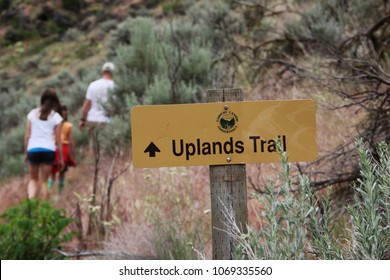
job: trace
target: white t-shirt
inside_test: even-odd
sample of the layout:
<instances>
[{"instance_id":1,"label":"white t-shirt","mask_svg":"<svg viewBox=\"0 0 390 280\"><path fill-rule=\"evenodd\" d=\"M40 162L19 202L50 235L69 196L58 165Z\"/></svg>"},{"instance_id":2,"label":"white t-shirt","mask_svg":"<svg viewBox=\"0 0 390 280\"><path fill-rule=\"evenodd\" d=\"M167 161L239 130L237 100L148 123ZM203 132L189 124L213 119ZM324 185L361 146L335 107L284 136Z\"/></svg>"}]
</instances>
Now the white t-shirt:
<instances>
[{"instance_id":1,"label":"white t-shirt","mask_svg":"<svg viewBox=\"0 0 390 280\"><path fill-rule=\"evenodd\" d=\"M43 120L39 119L40 113L40 108L35 108L28 114L27 118L31 124L31 133L28 144L27 149L28 150L35 148L42 148L50 150L55 151L55 144L53 136L54 132L55 126L60 124L63 119L57 112L53 111L48 116L47 120Z\"/></svg>"},{"instance_id":2,"label":"white t-shirt","mask_svg":"<svg viewBox=\"0 0 390 280\"><path fill-rule=\"evenodd\" d=\"M86 95L86 99L91 100L91 108L88 113L87 117L87 121L98 122L109 122L110 120L106 115L105 111L102 105L107 102L109 90L113 89L115 85L114 81L102 78L91 83L88 87Z\"/></svg>"}]
</instances>

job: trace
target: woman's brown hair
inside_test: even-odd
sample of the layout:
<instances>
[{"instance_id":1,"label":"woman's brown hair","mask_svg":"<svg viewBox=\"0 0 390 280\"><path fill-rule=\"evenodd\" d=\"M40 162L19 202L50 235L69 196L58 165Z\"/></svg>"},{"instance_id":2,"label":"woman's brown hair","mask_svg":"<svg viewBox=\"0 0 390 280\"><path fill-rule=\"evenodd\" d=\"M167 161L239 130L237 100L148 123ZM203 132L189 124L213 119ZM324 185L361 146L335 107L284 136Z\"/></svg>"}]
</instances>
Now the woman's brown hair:
<instances>
[{"instance_id":1,"label":"woman's brown hair","mask_svg":"<svg viewBox=\"0 0 390 280\"><path fill-rule=\"evenodd\" d=\"M61 105L55 90L53 89L46 89L43 93L41 97L41 106L40 117L38 117L42 120L47 120L48 117L53 110L60 113L61 111Z\"/></svg>"},{"instance_id":2,"label":"woman's brown hair","mask_svg":"<svg viewBox=\"0 0 390 280\"><path fill-rule=\"evenodd\" d=\"M67 121L67 111L68 113L67 109L67 106L65 105L61 105L61 112L59 112L64 121Z\"/></svg>"}]
</instances>

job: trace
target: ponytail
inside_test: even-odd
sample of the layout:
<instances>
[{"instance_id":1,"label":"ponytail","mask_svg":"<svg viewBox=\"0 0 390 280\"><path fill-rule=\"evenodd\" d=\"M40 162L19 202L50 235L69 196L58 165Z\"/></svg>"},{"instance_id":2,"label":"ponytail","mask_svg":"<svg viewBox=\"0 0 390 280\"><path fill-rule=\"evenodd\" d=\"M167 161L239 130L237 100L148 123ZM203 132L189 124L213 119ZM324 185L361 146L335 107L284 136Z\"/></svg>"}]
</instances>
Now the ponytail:
<instances>
[{"instance_id":1,"label":"ponytail","mask_svg":"<svg viewBox=\"0 0 390 280\"><path fill-rule=\"evenodd\" d=\"M46 89L43 93L41 97L41 107L40 114L39 118L42 120L47 120L49 115L53 110L60 113L61 111L61 107L60 102L58 98L54 89Z\"/></svg>"}]
</instances>

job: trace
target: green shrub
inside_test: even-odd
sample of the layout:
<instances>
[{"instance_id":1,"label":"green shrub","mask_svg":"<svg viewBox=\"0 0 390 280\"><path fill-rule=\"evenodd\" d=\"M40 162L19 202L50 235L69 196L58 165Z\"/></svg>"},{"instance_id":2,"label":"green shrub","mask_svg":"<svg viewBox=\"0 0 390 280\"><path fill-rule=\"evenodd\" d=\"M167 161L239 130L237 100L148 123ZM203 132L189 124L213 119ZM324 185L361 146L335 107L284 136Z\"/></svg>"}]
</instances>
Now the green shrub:
<instances>
[{"instance_id":1,"label":"green shrub","mask_svg":"<svg viewBox=\"0 0 390 280\"><path fill-rule=\"evenodd\" d=\"M164 13L169 14L184 14L185 12L185 7L182 0L170 0L162 5L162 6Z\"/></svg>"},{"instance_id":2,"label":"green shrub","mask_svg":"<svg viewBox=\"0 0 390 280\"><path fill-rule=\"evenodd\" d=\"M290 25L286 25L288 32L295 38L302 40L303 42L314 43L313 47L318 47L318 43L328 46L335 47L343 40L345 21L344 17L345 11L340 1L333 0L331 1L315 1L311 9L309 9L302 14L301 20Z\"/></svg>"},{"instance_id":3,"label":"green shrub","mask_svg":"<svg viewBox=\"0 0 390 280\"><path fill-rule=\"evenodd\" d=\"M78 30L80 29L74 28L69 28L64 34L62 37L62 40L66 42L70 42L78 40L82 35L82 33Z\"/></svg>"},{"instance_id":4,"label":"green shrub","mask_svg":"<svg viewBox=\"0 0 390 280\"><path fill-rule=\"evenodd\" d=\"M162 2L164 1L160 0L144 0L143 3L147 9L150 9L155 7Z\"/></svg>"},{"instance_id":5,"label":"green shrub","mask_svg":"<svg viewBox=\"0 0 390 280\"><path fill-rule=\"evenodd\" d=\"M62 104L67 105L70 116L78 110L82 105L85 98L86 91L88 86L89 82L96 78L98 71L90 71L81 73L77 76L73 76L70 72L65 70L60 73L53 78L45 82L45 87L50 87L55 88ZM81 71L85 71L81 69Z\"/></svg>"},{"instance_id":6,"label":"green shrub","mask_svg":"<svg viewBox=\"0 0 390 280\"><path fill-rule=\"evenodd\" d=\"M62 88L59 93L61 99L61 103L67 106L68 106L68 110L70 114L74 114L82 105L84 101L86 92L88 85L86 82L82 81L78 81L72 84L71 84L66 88Z\"/></svg>"},{"instance_id":7,"label":"green shrub","mask_svg":"<svg viewBox=\"0 0 390 280\"><path fill-rule=\"evenodd\" d=\"M57 22L53 20L50 20L45 24L45 28L47 29L43 29L47 31L48 34L62 34L66 32L67 28L63 26L62 26Z\"/></svg>"},{"instance_id":8,"label":"green shrub","mask_svg":"<svg viewBox=\"0 0 390 280\"><path fill-rule=\"evenodd\" d=\"M84 60L91 56L91 46L87 45L80 44L75 51L76 58L79 60Z\"/></svg>"},{"instance_id":9,"label":"green shrub","mask_svg":"<svg viewBox=\"0 0 390 280\"><path fill-rule=\"evenodd\" d=\"M236 232L237 250L236 258L263 259L384 259L390 258L390 170L390 154L388 145L383 142L378 145L378 160L374 160L373 156L365 149L361 141L359 141L359 151L361 174L361 178L357 184L353 186L355 191L353 203L344 207L346 216L337 216L329 198L330 194L324 199L318 201L312 190L308 178L304 176L300 178L296 196L292 190L292 180L289 175L290 167L284 154L282 161L283 171L279 176L281 184L277 187L271 179L264 195L255 195L264 209L261 214L261 230L255 230L249 227L248 233L243 235Z\"/></svg>"},{"instance_id":10,"label":"green shrub","mask_svg":"<svg viewBox=\"0 0 390 280\"><path fill-rule=\"evenodd\" d=\"M39 78L43 78L47 77L51 74L52 68L51 63L47 63L49 64L42 64L38 66L37 77Z\"/></svg>"},{"instance_id":11,"label":"green shrub","mask_svg":"<svg viewBox=\"0 0 390 280\"><path fill-rule=\"evenodd\" d=\"M10 0L0 0L0 12L1 12L8 9L11 5L12 1Z\"/></svg>"},{"instance_id":12,"label":"green shrub","mask_svg":"<svg viewBox=\"0 0 390 280\"><path fill-rule=\"evenodd\" d=\"M116 54L116 49L122 45L127 45L131 44L131 31L133 27L133 21L135 21L131 18L128 18L122 22L118 24L117 28L112 33L110 41L108 43L109 48L108 51L108 56L112 59Z\"/></svg>"},{"instance_id":13,"label":"green shrub","mask_svg":"<svg viewBox=\"0 0 390 280\"><path fill-rule=\"evenodd\" d=\"M9 130L24 122L27 116L28 112L34 108L37 105L34 97L30 95L25 94L24 90L17 90L13 88L9 88L8 91L0 92L1 101L0 106L0 129L1 133Z\"/></svg>"},{"instance_id":14,"label":"green shrub","mask_svg":"<svg viewBox=\"0 0 390 280\"><path fill-rule=\"evenodd\" d=\"M284 152L282 155L282 166L283 170L280 174L278 183L270 178L264 194L254 194L254 197L263 205L263 209L260 214L262 220L260 221L261 227L259 231L249 227L246 235L237 235L237 259L296 259L300 260L305 258L304 250L305 246L307 233L305 228L306 224L306 218L313 210L313 206L309 203L312 198L310 191L310 185L307 177L302 177L298 190L300 195L296 196L294 192L291 191L293 186L290 176L290 164L287 163L287 156Z\"/></svg>"},{"instance_id":15,"label":"green shrub","mask_svg":"<svg viewBox=\"0 0 390 280\"><path fill-rule=\"evenodd\" d=\"M201 88L211 84L211 65L212 57L210 44L206 43L208 39L204 38L203 28L192 26L185 21L180 20L174 21L171 25L165 24L158 26L153 20L146 18L139 18L120 26L113 36L110 46L116 46L115 51L111 53L118 67L118 72L115 77L118 84L114 93L115 98L111 100L116 112L127 115L133 105L125 102L133 99L128 97L134 95L141 104L188 103L197 99L197 95L201 95Z\"/></svg>"},{"instance_id":16,"label":"green shrub","mask_svg":"<svg viewBox=\"0 0 390 280\"><path fill-rule=\"evenodd\" d=\"M100 28L106 33L110 32L111 30L115 30L119 24L118 20L114 19L109 20L105 21L100 24Z\"/></svg>"},{"instance_id":17,"label":"green shrub","mask_svg":"<svg viewBox=\"0 0 390 280\"><path fill-rule=\"evenodd\" d=\"M41 57L37 56L29 58L21 65L21 70L25 72L29 71L30 70L34 70L38 69L39 63L41 59Z\"/></svg>"},{"instance_id":18,"label":"green shrub","mask_svg":"<svg viewBox=\"0 0 390 280\"><path fill-rule=\"evenodd\" d=\"M114 155L117 149L121 149L123 146L123 149L128 150L131 146L130 142L131 138L130 127L130 122L121 118L120 116L114 116L109 124L105 125L103 129L99 133L99 138L102 150L109 154Z\"/></svg>"},{"instance_id":19,"label":"green shrub","mask_svg":"<svg viewBox=\"0 0 390 280\"><path fill-rule=\"evenodd\" d=\"M4 36L5 40L8 44L16 43L20 41L39 38L40 36L39 32L36 30L27 29L23 27L19 26L10 26L7 30Z\"/></svg>"},{"instance_id":20,"label":"green shrub","mask_svg":"<svg viewBox=\"0 0 390 280\"><path fill-rule=\"evenodd\" d=\"M231 17L229 6L218 0L218 4L213 2L210 12L207 6L202 6L192 2L193 7L189 9L189 18L177 17L169 22L160 22L151 18L129 18L124 22L113 32L109 45L109 51L108 58L116 63L117 69L115 76L116 86L109 103L109 111L129 122L129 113L132 107L139 104L145 105L158 104L171 104L199 102L203 99L206 88L211 88L215 78L222 79L224 74L219 75L217 71L232 73L230 67L227 71L224 62L218 63L218 67L213 68L213 63L230 44L226 38L231 31L235 35L241 28L241 22L239 17ZM225 52L230 54L230 49Z\"/></svg>"},{"instance_id":21,"label":"green shrub","mask_svg":"<svg viewBox=\"0 0 390 280\"><path fill-rule=\"evenodd\" d=\"M3 178L7 178L11 176L20 174L26 171L26 167L24 163L23 155L24 149L24 138L27 113L36 106L37 99L31 95L27 95L23 88L25 82L21 79L5 79L0 87L0 160L0 176Z\"/></svg>"},{"instance_id":22,"label":"green shrub","mask_svg":"<svg viewBox=\"0 0 390 280\"><path fill-rule=\"evenodd\" d=\"M84 0L61 0L62 4L62 7L67 10L74 12L79 12L80 10L81 9L85 7L85 5L86 5Z\"/></svg>"},{"instance_id":23,"label":"green shrub","mask_svg":"<svg viewBox=\"0 0 390 280\"><path fill-rule=\"evenodd\" d=\"M348 209L351 216L352 227L352 231L351 254L353 258L360 259L381 259L390 257L390 167L390 153L388 145L384 142L380 143L377 150L380 159L377 162L360 140L359 145L360 171L361 178L353 187L355 191L354 202Z\"/></svg>"},{"instance_id":24,"label":"green shrub","mask_svg":"<svg viewBox=\"0 0 390 280\"><path fill-rule=\"evenodd\" d=\"M87 146L88 144L88 138L87 131L82 131L79 129L77 127L79 119L79 117L77 116L73 116L75 117L70 118L70 121L73 125L73 130L74 140L78 148L82 146Z\"/></svg>"},{"instance_id":25,"label":"green shrub","mask_svg":"<svg viewBox=\"0 0 390 280\"><path fill-rule=\"evenodd\" d=\"M351 24L356 25L357 21L362 27L367 26L369 26L374 23L376 22L378 15L379 17L378 12L380 11L385 13L386 10L383 5L386 5L386 3L377 0L375 1L369 1L352 0L350 3L352 10L352 11L356 16L357 17L353 17Z\"/></svg>"},{"instance_id":26,"label":"green shrub","mask_svg":"<svg viewBox=\"0 0 390 280\"><path fill-rule=\"evenodd\" d=\"M355 192L353 198L353 202L345 207L347 210L347 221L342 228L336 228L338 223L333 220L337 217L332 213L329 201L321 203L322 208L324 212L319 219L312 217L310 230L311 240L311 245L316 256L321 259L372 259L376 260L389 258L390 250L390 172L389 168L390 164L390 153L387 145L383 142L379 143L377 152L379 160L375 160L374 158L364 146L360 139L358 150L360 162L360 171L361 177L356 184L352 186ZM345 228L345 224L350 225ZM334 233L339 232L338 236Z\"/></svg>"},{"instance_id":27,"label":"green shrub","mask_svg":"<svg viewBox=\"0 0 390 280\"><path fill-rule=\"evenodd\" d=\"M0 259L23 260L62 259L62 256L52 250L55 249L61 249L61 244L69 241L73 238L73 233L65 233L63 232L70 222L70 218L67 218L63 209L53 209L48 202L41 203L38 199L24 201L19 205L15 207L7 209L0 217L6 221L0 223Z\"/></svg>"},{"instance_id":28,"label":"green shrub","mask_svg":"<svg viewBox=\"0 0 390 280\"><path fill-rule=\"evenodd\" d=\"M0 171L0 175L2 179L10 178L10 177L22 174L27 174L28 170L28 167L24 159L24 154L20 153L16 154L8 154L5 156L7 157L0 160L1 164L2 167ZM1 148L0 146L0 150L2 150Z\"/></svg>"},{"instance_id":29,"label":"green shrub","mask_svg":"<svg viewBox=\"0 0 390 280\"><path fill-rule=\"evenodd\" d=\"M15 128L9 129L5 132L0 133L0 176L3 178L8 178L12 176L21 174L27 171L27 167L24 161L24 145L25 125L26 115L24 115L23 121L19 124Z\"/></svg>"}]
</instances>

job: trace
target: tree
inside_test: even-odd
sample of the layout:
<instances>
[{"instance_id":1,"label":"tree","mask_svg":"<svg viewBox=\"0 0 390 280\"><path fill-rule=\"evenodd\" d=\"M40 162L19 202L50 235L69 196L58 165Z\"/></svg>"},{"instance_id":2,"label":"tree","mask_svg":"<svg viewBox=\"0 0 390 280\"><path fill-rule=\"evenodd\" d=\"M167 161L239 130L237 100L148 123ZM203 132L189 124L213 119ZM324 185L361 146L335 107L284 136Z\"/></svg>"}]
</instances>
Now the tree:
<instances>
[{"instance_id":1,"label":"tree","mask_svg":"<svg viewBox=\"0 0 390 280\"><path fill-rule=\"evenodd\" d=\"M263 82L270 78L271 72L273 84L297 85L317 90L322 93L330 93L332 97L317 100L320 107L330 110L339 110L345 108L358 112L362 119L357 123L355 132L342 144L329 153L321 156L315 163L304 167L300 166L302 172L314 170L312 174L317 179L312 183L315 187L320 188L339 183L350 183L359 177L357 157L352 154L356 147L355 138L359 136L370 144L370 149L375 153L374 147L381 141L390 142L390 108L389 41L390 8L386 1L359 1L284 1L283 5L267 1L235 1L244 14L254 15L253 11L261 11L259 18L251 17L246 22L248 30L245 42L246 60L253 70L252 83ZM302 12L303 7L307 8Z\"/></svg>"},{"instance_id":2,"label":"tree","mask_svg":"<svg viewBox=\"0 0 390 280\"><path fill-rule=\"evenodd\" d=\"M190 7L186 16L170 18L164 23L150 18L130 18L123 22L113 34L110 43L109 58L115 62L118 70L115 77L117 85L110 98L110 103L106 110L113 116L128 124L128 128L123 132L126 136L130 135L130 129L129 112L134 105L167 104L202 102L206 89L211 87L224 77L226 69L229 75L233 72L229 66L231 59L224 54L231 44L225 44L230 31L239 32L239 20L235 18L229 19L230 8L222 1L215 1L208 10L204 8L204 3L197 3ZM219 57L222 53L223 57Z\"/></svg>"}]
</instances>

